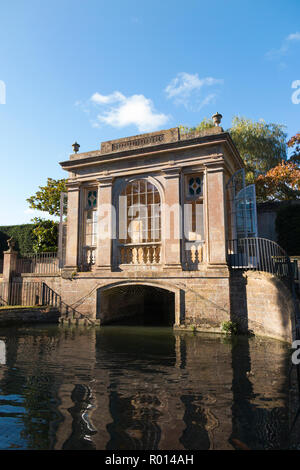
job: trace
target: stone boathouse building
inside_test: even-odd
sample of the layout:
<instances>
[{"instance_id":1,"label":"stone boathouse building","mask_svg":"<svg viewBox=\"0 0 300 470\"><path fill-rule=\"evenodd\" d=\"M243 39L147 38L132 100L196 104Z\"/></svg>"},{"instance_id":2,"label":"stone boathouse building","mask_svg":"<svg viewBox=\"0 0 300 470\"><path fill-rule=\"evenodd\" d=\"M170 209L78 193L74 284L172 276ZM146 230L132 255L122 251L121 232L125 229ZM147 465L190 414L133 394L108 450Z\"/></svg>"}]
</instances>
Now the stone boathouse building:
<instances>
[{"instance_id":1,"label":"stone boathouse building","mask_svg":"<svg viewBox=\"0 0 300 470\"><path fill-rule=\"evenodd\" d=\"M61 163L62 168L68 172L67 193L62 194L61 217L58 255L50 253L18 257L11 239L4 255L3 274L0 278L0 305L37 305L58 307L60 323L66 324L110 324L169 325L176 329L220 332L223 322L236 322L241 330L290 341L297 309L291 290L290 262L285 252L274 242L258 236L257 231L255 190L254 185L246 186L243 162L230 136L220 125L221 115L216 113L213 117L216 126L204 131L189 134L178 128L169 129L101 143L100 150L79 153L79 144L73 144L74 151L69 160ZM41 314L46 322L48 317Z\"/></svg>"},{"instance_id":2,"label":"stone boathouse building","mask_svg":"<svg viewBox=\"0 0 300 470\"><path fill-rule=\"evenodd\" d=\"M98 319L103 324L144 313L144 322L151 324L162 323L180 326L196 325L204 329L219 329L222 322L230 320L230 299L229 272L227 264L227 238L234 238L229 199L226 202L226 185L232 175L243 167L243 162L229 134L220 127L220 115L215 115L215 127L201 133L187 134L176 128L101 143L100 150L72 154L69 160L61 163L62 168L69 173L68 183L67 230L64 267L62 273L62 294L65 302L76 306L81 312ZM80 146L74 145L75 151Z\"/></svg>"}]
</instances>

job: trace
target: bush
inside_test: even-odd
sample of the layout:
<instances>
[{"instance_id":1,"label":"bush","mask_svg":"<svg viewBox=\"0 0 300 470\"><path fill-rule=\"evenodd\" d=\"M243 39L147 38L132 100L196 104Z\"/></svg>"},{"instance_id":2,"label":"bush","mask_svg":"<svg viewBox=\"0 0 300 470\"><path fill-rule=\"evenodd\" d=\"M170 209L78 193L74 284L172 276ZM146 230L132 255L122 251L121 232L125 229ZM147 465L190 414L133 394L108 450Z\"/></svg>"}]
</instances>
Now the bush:
<instances>
[{"instance_id":1,"label":"bush","mask_svg":"<svg viewBox=\"0 0 300 470\"><path fill-rule=\"evenodd\" d=\"M35 253L48 252L56 252L58 247L58 224L51 220L47 220L39 218L35 218L34 221L36 223L33 229L33 249Z\"/></svg>"},{"instance_id":2,"label":"bush","mask_svg":"<svg viewBox=\"0 0 300 470\"><path fill-rule=\"evenodd\" d=\"M277 212L276 223L275 223L278 236L278 241L279 245L286 250L289 255L300 255L300 205L292 204L283 207Z\"/></svg>"},{"instance_id":3,"label":"bush","mask_svg":"<svg viewBox=\"0 0 300 470\"><path fill-rule=\"evenodd\" d=\"M238 327L237 323L230 321L226 321L222 323L222 331L227 335L237 335L238 333Z\"/></svg>"},{"instance_id":4,"label":"bush","mask_svg":"<svg viewBox=\"0 0 300 470\"><path fill-rule=\"evenodd\" d=\"M4 226L0 227L0 258L4 257L3 256L3 251L6 251L8 249L7 240L12 236L16 242L15 249L19 251L21 255L33 252L33 230L35 226L34 224L25 224L23 225Z\"/></svg>"}]
</instances>

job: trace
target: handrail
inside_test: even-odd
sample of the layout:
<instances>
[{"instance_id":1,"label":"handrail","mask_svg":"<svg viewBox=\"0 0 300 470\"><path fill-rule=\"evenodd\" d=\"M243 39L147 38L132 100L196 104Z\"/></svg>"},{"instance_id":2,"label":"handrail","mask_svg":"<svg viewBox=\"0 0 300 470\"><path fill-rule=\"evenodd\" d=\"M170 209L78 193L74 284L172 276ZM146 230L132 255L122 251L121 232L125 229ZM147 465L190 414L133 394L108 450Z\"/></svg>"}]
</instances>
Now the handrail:
<instances>
[{"instance_id":1,"label":"handrail","mask_svg":"<svg viewBox=\"0 0 300 470\"><path fill-rule=\"evenodd\" d=\"M17 263L16 270L18 274L28 273L35 274L54 274L60 271L59 263L59 259L56 252L45 252L41 253L26 253L21 257L17 259Z\"/></svg>"},{"instance_id":2,"label":"handrail","mask_svg":"<svg viewBox=\"0 0 300 470\"><path fill-rule=\"evenodd\" d=\"M74 308L63 302L60 295L51 288L45 283L43 281L42 286L42 301L43 305L46 305L58 308L62 316L63 310L65 308L65 315L68 320L70 312L75 319L77 314L80 319L84 319L88 321L91 325L95 325L92 319L78 311Z\"/></svg>"},{"instance_id":3,"label":"handrail","mask_svg":"<svg viewBox=\"0 0 300 470\"><path fill-rule=\"evenodd\" d=\"M290 277L290 261L288 256L284 249L275 242L266 238L254 237L247 238L241 238L232 240L228 240L227 261L231 269L244 269L268 272L279 277Z\"/></svg>"}]
</instances>

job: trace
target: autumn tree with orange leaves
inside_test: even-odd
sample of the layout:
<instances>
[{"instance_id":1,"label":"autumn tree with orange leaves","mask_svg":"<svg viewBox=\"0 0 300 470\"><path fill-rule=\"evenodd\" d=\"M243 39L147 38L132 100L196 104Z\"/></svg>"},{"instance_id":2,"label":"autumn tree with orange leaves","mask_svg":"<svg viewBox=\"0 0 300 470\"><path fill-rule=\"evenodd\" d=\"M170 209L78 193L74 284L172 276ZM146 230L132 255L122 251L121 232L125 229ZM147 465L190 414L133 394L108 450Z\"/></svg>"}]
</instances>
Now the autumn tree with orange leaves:
<instances>
[{"instance_id":1,"label":"autumn tree with orange leaves","mask_svg":"<svg viewBox=\"0 0 300 470\"><path fill-rule=\"evenodd\" d=\"M256 188L257 199L259 202L266 201L282 201L300 199L300 170L297 164L287 161L289 162L281 161L283 162L270 170L264 175L259 175L255 182Z\"/></svg>"},{"instance_id":2,"label":"autumn tree with orange leaves","mask_svg":"<svg viewBox=\"0 0 300 470\"><path fill-rule=\"evenodd\" d=\"M287 144L288 147L293 149L293 153L288 161L283 161L270 170L264 175L259 175L256 179L255 183L256 187L257 199L259 201L283 201L300 199L300 134L298 133L289 140Z\"/></svg>"},{"instance_id":3,"label":"autumn tree with orange leaves","mask_svg":"<svg viewBox=\"0 0 300 470\"><path fill-rule=\"evenodd\" d=\"M300 167L300 133L298 133L290 139L287 143L287 145L288 147L293 149L293 152L291 156L290 157L290 161L291 161L299 165Z\"/></svg>"}]
</instances>

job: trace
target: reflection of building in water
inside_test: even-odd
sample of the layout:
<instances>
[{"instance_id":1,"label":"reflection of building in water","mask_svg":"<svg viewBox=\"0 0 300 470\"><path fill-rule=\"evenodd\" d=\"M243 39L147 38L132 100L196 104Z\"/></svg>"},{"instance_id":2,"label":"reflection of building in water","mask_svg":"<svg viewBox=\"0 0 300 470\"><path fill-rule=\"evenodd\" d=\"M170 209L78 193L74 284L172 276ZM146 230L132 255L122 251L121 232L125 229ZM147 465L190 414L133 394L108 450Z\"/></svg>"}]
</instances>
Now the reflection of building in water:
<instances>
[{"instance_id":1,"label":"reflection of building in water","mask_svg":"<svg viewBox=\"0 0 300 470\"><path fill-rule=\"evenodd\" d=\"M7 357L10 361L10 372L6 371L0 383L3 393L18 393L18 385L25 394L24 406L28 414L23 417L25 438L36 448L75 449L233 449L239 442L251 448L279 448L286 440L283 434L287 433L286 354L285 345L274 342L263 343L246 338L237 340L236 344L228 343L218 337L187 334L155 334L130 333L130 329L104 330L43 330L23 332L15 343L8 341ZM39 440L39 429L42 433L43 440Z\"/></svg>"},{"instance_id":2,"label":"reflection of building in water","mask_svg":"<svg viewBox=\"0 0 300 470\"><path fill-rule=\"evenodd\" d=\"M4 341L2 340L0 340L0 365L2 365L6 364L6 346Z\"/></svg>"},{"instance_id":3,"label":"reflection of building in water","mask_svg":"<svg viewBox=\"0 0 300 470\"><path fill-rule=\"evenodd\" d=\"M286 344L267 340L260 341L260 347L257 349L257 342L245 340L234 347L232 356L233 374L232 389L233 393L232 420L232 432L231 441L238 449L241 443L252 449L283 449L288 447L289 443L288 408L288 383L287 374L289 365L288 361Z\"/></svg>"}]
</instances>

